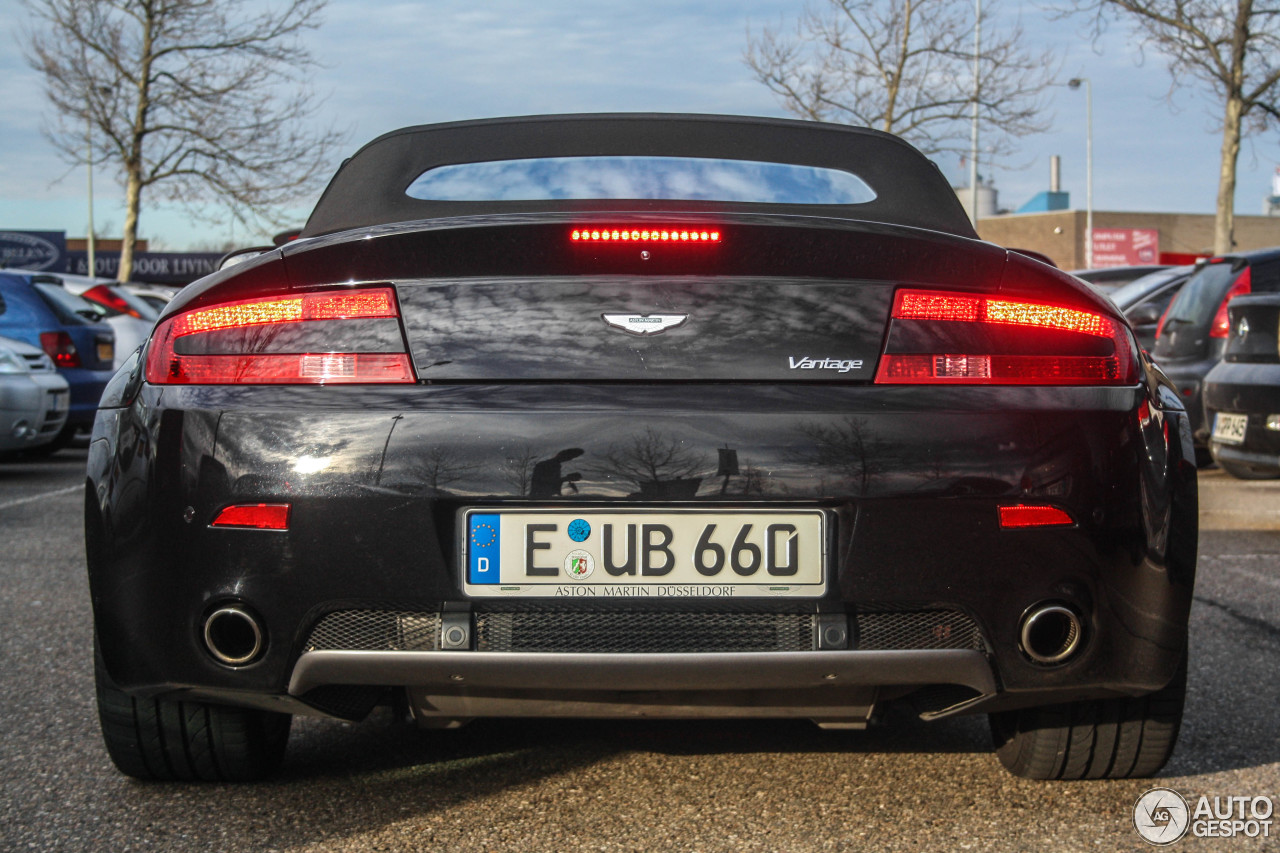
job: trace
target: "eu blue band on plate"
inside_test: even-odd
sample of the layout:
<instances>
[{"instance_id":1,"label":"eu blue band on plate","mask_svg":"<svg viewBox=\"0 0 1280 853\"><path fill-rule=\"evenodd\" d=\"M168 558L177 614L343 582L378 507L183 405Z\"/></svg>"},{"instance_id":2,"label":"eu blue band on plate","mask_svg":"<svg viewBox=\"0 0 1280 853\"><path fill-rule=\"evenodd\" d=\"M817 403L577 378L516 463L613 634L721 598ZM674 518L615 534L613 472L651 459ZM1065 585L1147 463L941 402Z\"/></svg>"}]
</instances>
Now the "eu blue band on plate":
<instances>
[{"instance_id":1,"label":"eu blue band on plate","mask_svg":"<svg viewBox=\"0 0 1280 853\"><path fill-rule=\"evenodd\" d=\"M470 514L468 518L468 553L469 559L468 578L470 584L500 584L500 523L498 514Z\"/></svg>"}]
</instances>

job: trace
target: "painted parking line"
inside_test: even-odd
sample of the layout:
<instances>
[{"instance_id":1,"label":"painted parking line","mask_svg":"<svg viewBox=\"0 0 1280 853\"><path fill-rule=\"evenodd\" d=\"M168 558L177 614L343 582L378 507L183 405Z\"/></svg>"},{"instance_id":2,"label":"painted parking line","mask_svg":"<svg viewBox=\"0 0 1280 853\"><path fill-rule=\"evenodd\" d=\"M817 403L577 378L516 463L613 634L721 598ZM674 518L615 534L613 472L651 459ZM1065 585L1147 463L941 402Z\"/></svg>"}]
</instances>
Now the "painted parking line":
<instances>
[{"instance_id":1,"label":"painted parking line","mask_svg":"<svg viewBox=\"0 0 1280 853\"><path fill-rule=\"evenodd\" d=\"M0 503L0 511L17 506L38 501L49 498L81 491L85 488L81 485L77 485L57 490L37 494L22 498Z\"/></svg>"}]
</instances>

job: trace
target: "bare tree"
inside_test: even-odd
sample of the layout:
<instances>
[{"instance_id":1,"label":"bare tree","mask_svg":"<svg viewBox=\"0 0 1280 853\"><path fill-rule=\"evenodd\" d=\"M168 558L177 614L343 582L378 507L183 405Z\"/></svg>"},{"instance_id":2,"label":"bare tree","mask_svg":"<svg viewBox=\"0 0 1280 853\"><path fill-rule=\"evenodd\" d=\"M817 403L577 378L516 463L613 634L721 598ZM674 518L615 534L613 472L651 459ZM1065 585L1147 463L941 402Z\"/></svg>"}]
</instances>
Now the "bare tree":
<instances>
[{"instance_id":1,"label":"bare tree","mask_svg":"<svg viewBox=\"0 0 1280 853\"><path fill-rule=\"evenodd\" d=\"M603 461L599 467L600 472L607 476L635 483L638 487L646 483L662 483L689 477L708 468L707 459L690 448L682 440L647 427L643 432L634 434L625 442L610 445L601 456Z\"/></svg>"},{"instance_id":2,"label":"bare tree","mask_svg":"<svg viewBox=\"0 0 1280 853\"><path fill-rule=\"evenodd\" d=\"M787 111L801 118L867 126L902 136L927 154L967 150L975 88L973 70L973 3L956 0L824 0L823 8L808 7L790 34L766 27L758 37L749 33L744 60L758 79L778 95ZM997 31L992 20L993 3L983 5L983 43L979 65L978 103L985 148L1000 154L1012 151L1012 138L1046 130L1049 124L1042 95L1054 79L1058 61L1052 52L1034 53L1022 47L1023 34L1019 26Z\"/></svg>"},{"instance_id":3,"label":"bare tree","mask_svg":"<svg viewBox=\"0 0 1280 853\"><path fill-rule=\"evenodd\" d=\"M529 495L532 478L533 468L541 455L528 441L508 448L505 457L500 467L500 475L503 481L512 487L517 495L525 496Z\"/></svg>"},{"instance_id":4,"label":"bare tree","mask_svg":"<svg viewBox=\"0 0 1280 853\"><path fill-rule=\"evenodd\" d=\"M425 485L429 492L433 494L442 491L450 485L464 478L481 467L469 462L454 449L437 445L418 455L408 467L408 473L415 479Z\"/></svg>"},{"instance_id":5,"label":"bare tree","mask_svg":"<svg viewBox=\"0 0 1280 853\"><path fill-rule=\"evenodd\" d=\"M807 446L802 445L794 453L794 457L825 471L837 471L844 475L847 483L857 490L857 494L866 495L872 481L891 465L889 457L890 445L883 441L870 427L867 419L849 416L839 423L805 421L797 426L796 432L809 442Z\"/></svg>"},{"instance_id":6,"label":"bare tree","mask_svg":"<svg viewBox=\"0 0 1280 853\"><path fill-rule=\"evenodd\" d=\"M1167 58L1174 89L1191 80L1209 89L1221 104L1221 147L1213 252L1221 254L1234 248L1234 210L1237 164L1242 139L1249 133L1263 132L1270 123L1280 121L1280 4L1245 0L1212 3L1207 0L1079 0L1068 9L1092 15L1095 36L1101 34L1114 17L1132 22L1141 34L1141 45Z\"/></svg>"},{"instance_id":7,"label":"bare tree","mask_svg":"<svg viewBox=\"0 0 1280 853\"><path fill-rule=\"evenodd\" d=\"M317 26L325 0L286 0L278 11L264 10L253 0L24 0L39 28L27 36L26 62L41 73L54 114L44 130L69 163L84 163L91 144L95 160L116 166L126 192L126 214L118 278L125 281L131 273L144 192L187 206L199 218L210 219L210 208L223 208L245 225L281 224L280 208L301 198L330 167L330 158L342 135L331 129L315 129L307 123L318 105L306 82L315 62L299 40L301 33Z\"/></svg>"}]
</instances>

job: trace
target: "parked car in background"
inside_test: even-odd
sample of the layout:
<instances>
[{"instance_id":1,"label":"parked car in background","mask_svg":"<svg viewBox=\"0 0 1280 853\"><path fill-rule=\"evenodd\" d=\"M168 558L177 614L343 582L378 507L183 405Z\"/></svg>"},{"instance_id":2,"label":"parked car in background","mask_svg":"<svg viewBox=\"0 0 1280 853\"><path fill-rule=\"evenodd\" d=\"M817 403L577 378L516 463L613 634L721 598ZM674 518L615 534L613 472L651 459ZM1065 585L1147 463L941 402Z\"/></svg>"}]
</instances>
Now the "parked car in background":
<instances>
[{"instance_id":1,"label":"parked car in background","mask_svg":"<svg viewBox=\"0 0 1280 853\"><path fill-rule=\"evenodd\" d=\"M1105 294L1150 273L1166 268L1167 265L1139 265L1141 266L1109 267L1075 270L1068 273L1087 282Z\"/></svg>"},{"instance_id":2,"label":"parked car in background","mask_svg":"<svg viewBox=\"0 0 1280 853\"><path fill-rule=\"evenodd\" d=\"M64 274L42 276L37 280L60 284L71 292L104 308L106 321L115 332L117 351L122 360L145 342L160 312L145 300L132 293L122 284L114 280Z\"/></svg>"},{"instance_id":3,"label":"parked car in background","mask_svg":"<svg viewBox=\"0 0 1280 853\"><path fill-rule=\"evenodd\" d=\"M1216 257L1202 263L1173 299L1159 325L1152 356L1176 386L1184 399L1202 461L1208 461L1209 424L1205 424L1202 391L1204 378L1223 356L1229 332L1228 304L1233 298L1253 292L1280 292L1280 247Z\"/></svg>"},{"instance_id":4,"label":"parked car in background","mask_svg":"<svg viewBox=\"0 0 1280 853\"><path fill-rule=\"evenodd\" d=\"M178 292L178 288L172 288L145 283L125 282L122 286L126 291L142 300L152 307L157 313L161 312Z\"/></svg>"},{"instance_id":5,"label":"parked car in background","mask_svg":"<svg viewBox=\"0 0 1280 853\"><path fill-rule=\"evenodd\" d=\"M1229 331L1223 358L1205 377L1203 395L1206 427L1210 430L1209 447L1213 457L1227 474L1242 479L1267 479L1280 477L1280 292L1238 296L1231 301L1227 311Z\"/></svg>"},{"instance_id":6,"label":"parked car in background","mask_svg":"<svg viewBox=\"0 0 1280 853\"><path fill-rule=\"evenodd\" d=\"M927 718L987 713L999 760L1013 773L1042 780L1150 776L1170 757L1182 715L1196 550L1196 474L1183 403L1138 347L1119 309L1075 277L980 239L937 166L897 136L843 125L718 115L529 116L406 128L374 140L340 167L299 238L190 285L165 310L142 357L130 355L102 401L87 464L86 549L97 644L96 677L103 741L120 771L143 779L258 779L282 762L293 713L361 720L381 702L409 709L425 727L495 716L801 717L834 727L864 726L894 701Z\"/></svg>"},{"instance_id":7,"label":"parked car in background","mask_svg":"<svg viewBox=\"0 0 1280 853\"><path fill-rule=\"evenodd\" d=\"M77 431L91 428L99 400L114 372L115 334L104 320L104 311L98 306L68 292L62 285L38 280L41 274L11 270L0 272L0 334L41 348L51 359L70 387L70 409L66 423L55 439L40 450L51 452L65 446Z\"/></svg>"},{"instance_id":8,"label":"parked car in background","mask_svg":"<svg viewBox=\"0 0 1280 853\"><path fill-rule=\"evenodd\" d=\"M1149 273L1105 294L1119 307L1131 324L1140 346L1148 352L1152 349L1160 319L1177 293L1194 272L1196 268L1192 265L1165 268Z\"/></svg>"},{"instance_id":9,"label":"parked car in background","mask_svg":"<svg viewBox=\"0 0 1280 853\"><path fill-rule=\"evenodd\" d=\"M40 348L15 339L0 336L0 458L22 451L34 449L53 442L66 423L70 402L69 384L58 373L51 359Z\"/></svg>"}]
</instances>

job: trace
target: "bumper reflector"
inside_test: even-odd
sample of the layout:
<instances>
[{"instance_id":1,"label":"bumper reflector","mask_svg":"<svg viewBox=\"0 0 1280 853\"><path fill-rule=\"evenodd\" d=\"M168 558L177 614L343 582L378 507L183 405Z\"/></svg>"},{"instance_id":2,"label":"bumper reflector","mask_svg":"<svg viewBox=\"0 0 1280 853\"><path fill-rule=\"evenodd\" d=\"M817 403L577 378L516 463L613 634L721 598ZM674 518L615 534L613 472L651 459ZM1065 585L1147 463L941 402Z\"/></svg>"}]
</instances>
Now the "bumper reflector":
<instances>
[{"instance_id":1,"label":"bumper reflector","mask_svg":"<svg viewBox=\"0 0 1280 853\"><path fill-rule=\"evenodd\" d=\"M212 522L211 527L228 527L282 530L287 530L290 508L289 504L260 504L233 505L224 508Z\"/></svg>"},{"instance_id":2,"label":"bumper reflector","mask_svg":"<svg viewBox=\"0 0 1280 853\"><path fill-rule=\"evenodd\" d=\"M1000 526L1005 529L1016 528L1067 526L1074 525L1074 521L1068 513L1056 507L1044 505L1014 505L999 507Z\"/></svg>"}]
</instances>

